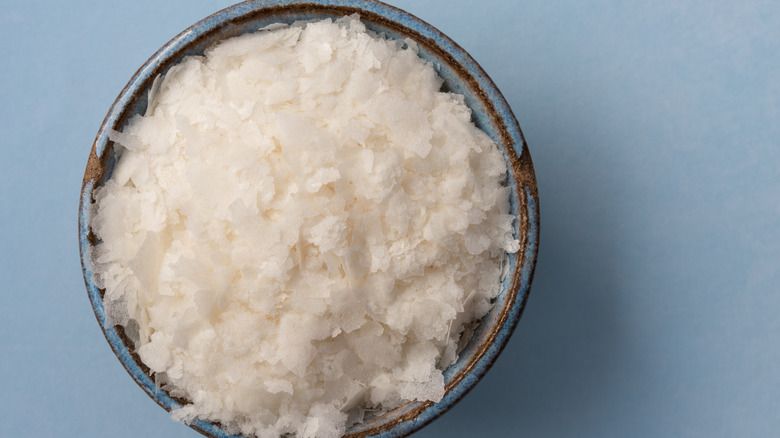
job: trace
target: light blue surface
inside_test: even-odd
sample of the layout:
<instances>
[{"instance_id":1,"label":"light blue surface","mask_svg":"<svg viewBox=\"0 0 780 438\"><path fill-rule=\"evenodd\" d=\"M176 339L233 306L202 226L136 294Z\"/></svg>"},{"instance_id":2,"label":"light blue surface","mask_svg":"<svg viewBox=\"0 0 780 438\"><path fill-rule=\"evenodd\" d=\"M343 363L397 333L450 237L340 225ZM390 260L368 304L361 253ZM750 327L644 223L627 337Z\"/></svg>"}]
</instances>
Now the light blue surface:
<instances>
[{"instance_id":1,"label":"light blue surface","mask_svg":"<svg viewBox=\"0 0 780 438\"><path fill-rule=\"evenodd\" d=\"M780 5L775 2L657 1L653 2L537 1L403 1L391 2L439 28L466 49L487 71L512 106L531 148L539 184L542 235L535 281L526 311L504 353L480 384L448 413L413 436L422 438L492 436L533 437L771 437L780 431ZM195 431L174 423L127 375L106 344L89 305L79 266L76 218L81 179L91 143L110 105L137 68L166 41L188 26L231 2L169 0L124 2L7 2L0 12L2 67L0 71L0 188L0 263L4 287L0 299L0 436L196 437Z\"/></svg>"}]
</instances>

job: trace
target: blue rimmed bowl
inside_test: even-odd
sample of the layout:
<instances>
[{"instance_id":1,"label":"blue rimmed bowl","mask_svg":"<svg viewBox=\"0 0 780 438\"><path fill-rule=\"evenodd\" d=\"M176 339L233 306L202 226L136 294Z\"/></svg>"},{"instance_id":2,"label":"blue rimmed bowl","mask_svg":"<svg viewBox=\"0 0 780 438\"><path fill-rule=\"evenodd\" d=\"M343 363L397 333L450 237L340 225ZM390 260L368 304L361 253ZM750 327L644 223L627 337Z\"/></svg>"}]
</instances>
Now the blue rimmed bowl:
<instances>
[{"instance_id":1,"label":"blue rimmed bowl","mask_svg":"<svg viewBox=\"0 0 780 438\"><path fill-rule=\"evenodd\" d=\"M393 39L410 38L418 43L420 56L431 62L444 80L444 89L464 95L466 104L470 107L474 123L496 141L505 156L508 172L507 184L513 189L510 201L512 213L519 216L514 230L521 244L520 252L508 256L508 275L503 279L502 288L493 308L479 323L457 361L445 371L446 393L440 403L412 402L392 411L371 417L349 429L345 436L352 438L372 436L386 438L407 436L442 414L468 392L488 370L506 344L522 313L527 300L535 266L539 233L538 192L531 158L519 126L506 101L482 68L459 46L435 28L410 14L380 2L369 0L255 0L234 5L202 20L169 41L138 70L117 98L103 122L90 153L83 181L79 211L79 240L84 279L95 314L113 351L131 376L156 402L169 411L187 402L173 397L155 385L153 373L140 361L132 343L121 326L112 327L107 324L103 300L104 291L95 286L91 249L97 242L91 231L93 191L111 177L116 157L112 142L107 138L110 129L121 130L131 117L146 112L148 93L155 78L189 55L202 55L205 48L221 40L254 31L273 23L290 23L297 21L340 17L357 13L369 29ZM207 436L220 437L231 436L218 425L200 419L190 426Z\"/></svg>"}]
</instances>

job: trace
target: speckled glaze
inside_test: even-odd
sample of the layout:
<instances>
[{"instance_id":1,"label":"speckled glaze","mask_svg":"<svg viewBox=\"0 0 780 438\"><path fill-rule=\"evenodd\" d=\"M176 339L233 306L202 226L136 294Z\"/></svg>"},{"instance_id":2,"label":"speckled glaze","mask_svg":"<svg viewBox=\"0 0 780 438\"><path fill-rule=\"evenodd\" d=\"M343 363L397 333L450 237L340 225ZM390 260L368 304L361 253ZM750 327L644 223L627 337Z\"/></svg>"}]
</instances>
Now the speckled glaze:
<instances>
[{"instance_id":1,"label":"speckled glaze","mask_svg":"<svg viewBox=\"0 0 780 438\"><path fill-rule=\"evenodd\" d=\"M217 41L256 30L272 23L340 17L357 13L369 29L392 38L410 38L418 43L421 56L431 62L445 81L444 89L465 95L466 104L472 109L474 122L498 143L506 158L508 169L508 185L512 188L511 209L520 219L515 226L522 250L509 256L509 269L494 307L481 321L457 362L445 370L446 394L439 403L413 402L385 414L371 417L349 429L345 436L351 438L366 437L397 438L407 436L441 415L469 391L487 371L506 344L522 313L528 297L536 260L539 234L538 192L531 157L517 121L504 98L482 68L460 47L432 26L401 10L373 0L256 0L238 4L209 16L178 35L165 45L138 70L115 101L98 132L89 157L83 181L79 211L79 240L84 279L95 314L113 351L134 380L159 404L169 411L187 401L173 398L155 386L153 375L141 362L121 327L107 327L105 310L102 299L104 291L95 287L90 250L97 241L91 231L93 190L111 176L115 160L112 143L106 135L110 129L121 130L130 117L146 110L148 93L154 79L188 55L202 54L205 48ZM231 437L217 424L201 420L191 424L192 428L208 436Z\"/></svg>"}]
</instances>

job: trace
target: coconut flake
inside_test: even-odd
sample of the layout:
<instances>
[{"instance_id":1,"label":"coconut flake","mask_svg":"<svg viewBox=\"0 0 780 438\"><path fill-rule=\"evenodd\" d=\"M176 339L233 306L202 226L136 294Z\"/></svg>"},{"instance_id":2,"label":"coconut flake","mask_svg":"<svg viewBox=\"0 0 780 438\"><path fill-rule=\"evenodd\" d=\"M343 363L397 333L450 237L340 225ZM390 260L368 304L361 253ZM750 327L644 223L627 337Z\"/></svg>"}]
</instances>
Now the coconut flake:
<instances>
[{"instance_id":1,"label":"coconut flake","mask_svg":"<svg viewBox=\"0 0 780 438\"><path fill-rule=\"evenodd\" d=\"M463 97L439 91L443 82L430 64L419 57L414 41L391 41L368 32L356 16L336 20L268 26L257 32L226 40L207 49L204 56L187 58L154 81L145 116L133 118L121 132L108 132L120 154L111 179L95 191L93 230L100 240L94 252L96 282L106 289L107 324L121 324L135 340L138 354L165 390L189 403L172 411L172 418L185 422L203 419L220 423L229 433L261 436L338 437L366 412L393 409L409 401L439 401L444 395L443 369L455 361L473 322L487 312L499 291L504 254L519 251L519 242L513 238L505 160L492 140L472 124Z\"/></svg>"}]
</instances>

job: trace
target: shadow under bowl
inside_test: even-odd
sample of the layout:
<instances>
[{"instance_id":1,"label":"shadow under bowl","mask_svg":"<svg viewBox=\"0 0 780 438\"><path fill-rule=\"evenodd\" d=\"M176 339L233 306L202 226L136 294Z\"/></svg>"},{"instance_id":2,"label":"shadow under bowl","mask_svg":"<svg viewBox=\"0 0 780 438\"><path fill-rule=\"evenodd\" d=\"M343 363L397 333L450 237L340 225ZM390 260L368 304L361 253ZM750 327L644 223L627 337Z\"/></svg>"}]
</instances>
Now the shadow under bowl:
<instances>
[{"instance_id":1,"label":"shadow under bowl","mask_svg":"<svg viewBox=\"0 0 780 438\"><path fill-rule=\"evenodd\" d=\"M357 13L368 29L392 39L411 39L419 45L419 56L431 62L444 81L443 90L461 94L472 111L472 121L496 142L506 158L511 211L520 218L515 224L515 234L520 242L520 252L508 255L508 271L494 306L481 320L456 362L444 371L446 394L440 402L412 402L391 411L370 417L348 429L345 436L352 438L371 436L397 438L409 435L444 413L471 389L488 370L507 342L525 307L534 271L539 235L538 193L531 157L519 126L506 101L482 68L459 46L435 28L410 14L380 2L369 0L262 0L240 3L209 16L181 33L166 44L137 71L115 101L98 132L89 157L83 181L79 211L79 238L83 274L94 312L113 351L131 376L152 399L168 411L187 403L156 387L153 373L141 361L122 326L108 326L103 300L104 291L95 286L91 248L98 242L91 230L93 191L111 177L116 157L113 144L107 137L110 130L121 130L131 117L146 112L148 94L154 80L189 55L202 55L205 49L218 41L258 30L270 24L341 17ZM217 424L198 419L191 427L207 436L220 437L231 436Z\"/></svg>"}]
</instances>

